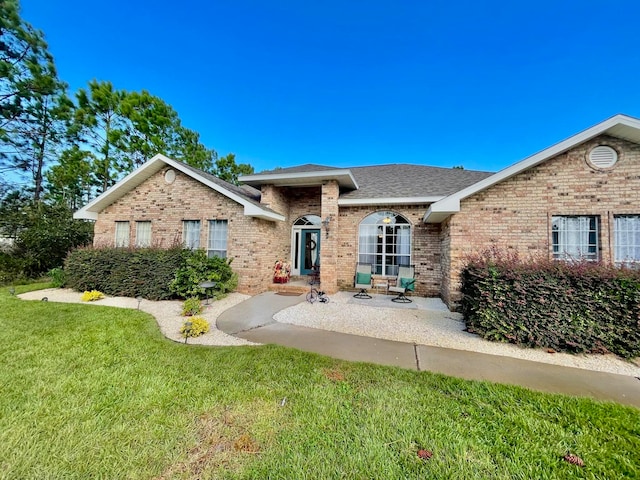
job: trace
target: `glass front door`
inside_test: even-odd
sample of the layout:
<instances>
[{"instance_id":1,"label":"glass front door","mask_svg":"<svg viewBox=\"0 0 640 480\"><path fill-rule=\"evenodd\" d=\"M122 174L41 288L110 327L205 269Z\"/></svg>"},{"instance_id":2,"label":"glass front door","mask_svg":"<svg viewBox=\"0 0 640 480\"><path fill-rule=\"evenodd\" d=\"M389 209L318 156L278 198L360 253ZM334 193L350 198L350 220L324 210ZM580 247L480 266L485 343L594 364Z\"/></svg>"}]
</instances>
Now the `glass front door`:
<instances>
[{"instance_id":1,"label":"glass front door","mask_svg":"<svg viewBox=\"0 0 640 480\"><path fill-rule=\"evenodd\" d=\"M313 267L320 266L320 230L303 229L300 237L301 243L299 251L300 253L299 263L300 267L300 275L306 275L312 273Z\"/></svg>"}]
</instances>

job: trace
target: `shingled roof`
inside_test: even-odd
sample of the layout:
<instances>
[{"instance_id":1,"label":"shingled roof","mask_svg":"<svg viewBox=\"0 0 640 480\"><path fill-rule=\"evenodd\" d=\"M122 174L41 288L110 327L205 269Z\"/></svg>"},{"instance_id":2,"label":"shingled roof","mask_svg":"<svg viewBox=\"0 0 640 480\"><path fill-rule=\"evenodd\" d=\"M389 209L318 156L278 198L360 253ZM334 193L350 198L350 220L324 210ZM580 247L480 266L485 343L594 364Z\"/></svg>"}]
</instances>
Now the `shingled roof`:
<instances>
[{"instance_id":1,"label":"shingled roof","mask_svg":"<svg viewBox=\"0 0 640 480\"><path fill-rule=\"evenodd\" d=\"M436 167L408 164L388 164L376 166L356 167L350 168L359 186L359 189L341 193L340 198L345 199L419 197L432 196L446 196L469 186L493 174L488 172Z\"/></svg>"},{"instance_id":2,"label":"shingled roof","mask_svg":"<svg viewBox=\"0 0 640 480\"><path fill-rule=\"evenodd\" d=\"M403 198L411 203L436 201L465 188L492 175L491 171L487 172L409 164L393 164L339 168L319 165L307 164L305 165L266 171L242 178L252 185L258 186L262 184L274 183L283 186L294 186L303 179L308 179L308 183L321 184L323 179L334 176L341 171L344 177L347 173L354 180L351 188L348 183L341 183L340 202L356 204L359 200L401 202Z\"/></svg>"}]
</instances>

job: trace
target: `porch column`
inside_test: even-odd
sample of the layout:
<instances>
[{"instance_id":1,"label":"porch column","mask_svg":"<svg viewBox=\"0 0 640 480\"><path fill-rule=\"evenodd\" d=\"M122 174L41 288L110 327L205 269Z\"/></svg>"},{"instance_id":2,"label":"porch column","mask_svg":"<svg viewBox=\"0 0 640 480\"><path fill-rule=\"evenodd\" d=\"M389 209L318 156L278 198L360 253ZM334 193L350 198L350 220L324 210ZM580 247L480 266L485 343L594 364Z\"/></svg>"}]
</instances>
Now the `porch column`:
<instances>
[{"instance_id":1,"label":"porch column","mask_svg":"<svg viewBox=\"0 0 640 480\"><path fill-rule=\"evenodd\" d=\"M338 290L337 283L337 279L338 237L338 206L339 186L337 181L333 180L323 182L321 194L321 217L323 222L330 218L328 225L328 231L325 223L323 223L321 234L322 236L320 253L321 277L321 282L323 290L330 294L334 293Z\"/></svg>"}]
</instances>

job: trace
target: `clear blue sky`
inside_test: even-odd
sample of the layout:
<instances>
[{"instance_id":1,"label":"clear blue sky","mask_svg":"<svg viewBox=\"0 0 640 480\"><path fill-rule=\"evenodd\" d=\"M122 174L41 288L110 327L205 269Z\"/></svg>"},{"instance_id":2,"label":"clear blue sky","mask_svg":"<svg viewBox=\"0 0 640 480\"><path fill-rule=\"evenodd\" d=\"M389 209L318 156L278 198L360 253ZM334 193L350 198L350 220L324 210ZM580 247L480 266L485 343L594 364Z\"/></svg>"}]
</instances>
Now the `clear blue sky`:
<instances>
[{"instance_id":1,"label":"clear blue sky","mask_svg":"<svg viewBox=\"0 0 640 480\"><path fill-rule=\"evenodd\" d=\"M257 171L306 163L347 166L388 163L410 163L493 171L501 169L619 112L640 117L640 2L636 1L416 1L263 1L231 0L194 1L78 0L22 0L22 17L44 32L62 77L74 91L93 79L111 81L117 89L146 90L164 99L177 110L185 126L199 132L204 143L222 155L234 152L239 162L252 164Z\"/></svg>"}]
</instances>

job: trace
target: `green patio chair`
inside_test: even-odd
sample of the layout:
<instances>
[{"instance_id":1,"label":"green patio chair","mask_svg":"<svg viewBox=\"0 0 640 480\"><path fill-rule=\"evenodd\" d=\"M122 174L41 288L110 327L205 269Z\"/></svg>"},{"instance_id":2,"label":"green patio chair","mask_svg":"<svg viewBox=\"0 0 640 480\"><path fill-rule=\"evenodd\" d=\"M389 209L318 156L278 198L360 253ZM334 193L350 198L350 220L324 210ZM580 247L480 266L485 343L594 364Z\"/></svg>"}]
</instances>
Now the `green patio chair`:
<instances>
[{"instance_id":1,"label":"green patio chair","mask_svg":"<svg viewBox=\"0 0 640 480\"><path fill-rule=\"evenodd\" d=\"M367 290L371 288L372 284L372 264L368 263L357 263L356 271L354 279L354 284L355 288L359 288L360 292L354 295L355 298L366 299L370 299L373 297L367 293Z\"/></svg>"},{"instance_id":2,"label":"green patio chair","mask_svg":"<svg viewBox=\"0 0 640 480\"><path fill-rule=\"evenodd\" d=\"M398 275L396 283L396 286L390 286L388 290L391 292L398 293L396 297L392 298L392 301L398 303L410 303L413 301L407 297L406 292L415 291L415 266L400 266L398 269Z\"/></svg>"}]
</instances>

